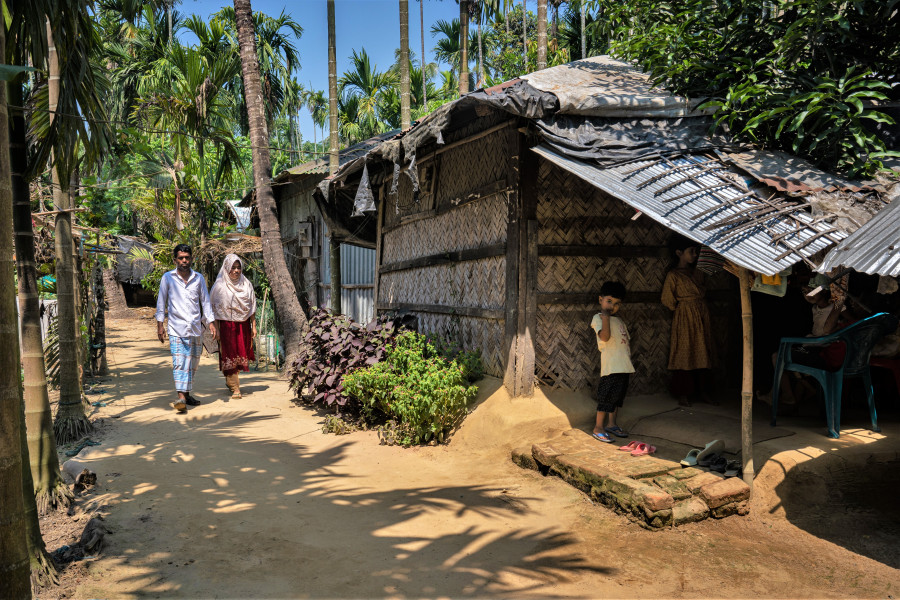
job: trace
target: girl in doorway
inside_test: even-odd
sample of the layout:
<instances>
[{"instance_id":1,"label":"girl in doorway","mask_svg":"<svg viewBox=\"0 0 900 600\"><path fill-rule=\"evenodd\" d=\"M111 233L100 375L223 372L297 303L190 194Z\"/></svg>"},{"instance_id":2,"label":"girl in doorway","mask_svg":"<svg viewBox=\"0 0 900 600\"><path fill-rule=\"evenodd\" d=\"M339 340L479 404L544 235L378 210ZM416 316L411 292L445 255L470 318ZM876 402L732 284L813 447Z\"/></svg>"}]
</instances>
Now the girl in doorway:
<instances>
[{"instance_id":1,"label":"girl in doorway","mask_svg":"<svg viewBox=\"0 0 900 600\"><path fill-rule=\"evenodd\" d=\"M699 255L699 244L682 236L677 236L669 243L674 255L673 268L668 272L663 286L661 302L674 312L671 330L670 351L668 369L673 371L672 392L682 406L691 406L691 398L705 397L712 404L716 403L707 395L709 391L707 384L708 370L712 367L711 348L711 332L709 312L705 300L705 275L694 268Z\"/></svg>"}]
</instances>

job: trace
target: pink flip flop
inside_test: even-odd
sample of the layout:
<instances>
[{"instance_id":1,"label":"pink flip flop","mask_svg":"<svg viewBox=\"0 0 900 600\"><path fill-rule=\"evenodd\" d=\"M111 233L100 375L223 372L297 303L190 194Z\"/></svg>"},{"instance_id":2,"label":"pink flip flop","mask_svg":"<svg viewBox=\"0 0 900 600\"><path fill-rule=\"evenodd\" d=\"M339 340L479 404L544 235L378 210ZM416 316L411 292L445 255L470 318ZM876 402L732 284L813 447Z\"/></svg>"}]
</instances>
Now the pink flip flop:
<instances>
[{"instance_id":1,"label":"pink flip flop","mask_svg":"<svg viewBox=\"0 0 900 600\"><path fill-rule=\"evenodd\" d=\"M619 449L621 451L625 451L630 452L638 448L642 443L637 441L631 441L626 445L620 446Z\"/></svg>"},{"instance_id":2,"label":"pink flip flop","mask_svg":"<svg viewBox=\"0 0 900 600\"><path fill-rule=\"evenodd\" d=\"M641 443L630 453L634 456L641 456L650 454L654 453L657 449L653 446L645 443Z\"/></svg>"}]
</instances>

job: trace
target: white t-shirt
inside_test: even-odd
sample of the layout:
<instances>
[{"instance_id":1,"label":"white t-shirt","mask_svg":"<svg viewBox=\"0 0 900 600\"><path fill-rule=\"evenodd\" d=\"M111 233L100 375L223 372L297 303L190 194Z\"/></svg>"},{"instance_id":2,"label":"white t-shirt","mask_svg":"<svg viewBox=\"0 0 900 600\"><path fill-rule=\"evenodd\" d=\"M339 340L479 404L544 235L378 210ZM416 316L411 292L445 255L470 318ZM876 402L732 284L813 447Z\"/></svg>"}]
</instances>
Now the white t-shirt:
<instances>
[{"instance_id":1,"label":"white t-shirt","mask_svg":"<svg viewBox=\"0 0 900 600\"><path fill-rule=\"evenodd\" d=\"M617 373L634 373L635 371L631 361L630 354L629 334L625 325L622 320L615 316L609 318L611 330L610 340L604 342L600 340L599 333L602 329L602 316L599 312L592 319L591 326L597 336L598 348L601 352L601 376Z\"/></svg>"}]
</instances>

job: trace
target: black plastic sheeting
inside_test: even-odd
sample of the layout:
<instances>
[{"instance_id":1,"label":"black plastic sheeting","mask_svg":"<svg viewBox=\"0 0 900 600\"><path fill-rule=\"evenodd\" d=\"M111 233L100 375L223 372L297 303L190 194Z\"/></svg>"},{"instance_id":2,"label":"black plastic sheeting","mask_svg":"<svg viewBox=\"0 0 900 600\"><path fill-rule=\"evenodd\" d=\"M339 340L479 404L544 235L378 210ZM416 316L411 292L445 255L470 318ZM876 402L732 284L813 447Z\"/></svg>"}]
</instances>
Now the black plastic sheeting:
<instances>
[{"instance_id":1,"label":"black plastic sheeting","mask_svg":"<svg viewBox=\"0 0 900 600\"><path fill-rule=\"evenodd\" d=\"M342 185L362 168L362 178L355 193L353 207L338 229L353 230L353 218L374 213L377 207L365 163L382 160L395 165L391 193L395 194L402 165L410 164L405 173L413 177L416 149L430 143L443 144L443 133L449 128L454 114L471 106L486 106L531 121L544 142L566 156L606 164L625 162L651 155L706 151L734 147L726 133L714 130L713 120L707 116L672 118L628 118L596 117L558 114L559 102L554 94L541 91L523 80L514 80L506 84L485 90L479 90L439 108L409 130L373 148L365 157L343 167L333 179L321 182L316 197L321 205L326 203L331 190L331 201L335 201L335 184ZM321 211L337 216L340 211L326 210Z\"/></svg>"},{"instance_id":2,"label":"black plastic sheeting","mask_svg":"<svg viewBox=\"0 0 900 600\"><path fill-rule=\"evenodd\" d=\"M692 117L672 119L654 119L587 117L557 115L547 119L536 120L535 124L544 142L566 156L583 160L593 160L600 163L615 163L632 160L646 156L682 152L697 152L732 146L726 135L712 132L713 122L709 117Z\"/></svg>"}]
</instances>

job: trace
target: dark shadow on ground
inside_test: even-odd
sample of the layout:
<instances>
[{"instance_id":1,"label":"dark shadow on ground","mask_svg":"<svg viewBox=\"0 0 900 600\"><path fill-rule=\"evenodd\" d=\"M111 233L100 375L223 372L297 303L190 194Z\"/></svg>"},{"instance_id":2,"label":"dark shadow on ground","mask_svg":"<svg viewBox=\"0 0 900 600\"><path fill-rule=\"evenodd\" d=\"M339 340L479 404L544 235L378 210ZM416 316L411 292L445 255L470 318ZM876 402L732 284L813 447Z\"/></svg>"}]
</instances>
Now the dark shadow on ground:
<instances>
[{"instance_id":1,"label":"dark shadow on ground","mask_svg":"<svg viewBox=\"0 0 900 600\"><path fill-rule=\"evenodd\" d=\"M897 512L897 499L900 495L900 459L884 462L859 460L852 462L836 460L834 454L826 454L789 471L784 481L775 488L789 522L815 536L887 565L895 569L900 568L900 519ZM879 441L868 444L877 456Z\"/></svg>"},{"instance_id":2,"label":"dark shadow on ground","mask_svg":"<svg viewBox=\"0 0 900 600\"><path fill-rule=\"evenodd\" d=\"M204 580L236 597L277 597L291 589L312 597L421 596L477 597L500 594L552 596L552 584L588 572L610 574L614 571L573 551L579 540L568 532L553 529L525 530L512 528L499 537L495 528L452 526L453 520L472 515L500 522L530 511L535 498L511 497L508 491L486 485L404 487L383 491L364 490L356 479L343 472L347 442L316 453L304 445L249 437L243 429L277 417L237 411L216 415L190 414L182 420L143 424L122 423L121 427L166 429L166 441L148 446L132 441L144 466L131 474L116 456L97 459L102 491L103 483L121 495L111 508L108 523L116 533L108 538L104 561L127 561L142 570L134 580L147 594L173 588L181 595L204 595ZM417 518L449 525L445 536L424 528L422 535L393 535L390 528ZM216 549L246 558L222 568ZM166 536L160 527L163 514L180 533L176 537ZM260 564L275 560L285 568L265 570L265 580L259 580ZM368 564L377 556L379 567L362 573L360 564ZM527 584L510 585L509 576L526 577ZM211 514L232 513L233 519L210 519ZM104 451L115 454L116 447L104 443ZM355 560L363 552L367 560Z\"/></svg>"}]
</instances>

